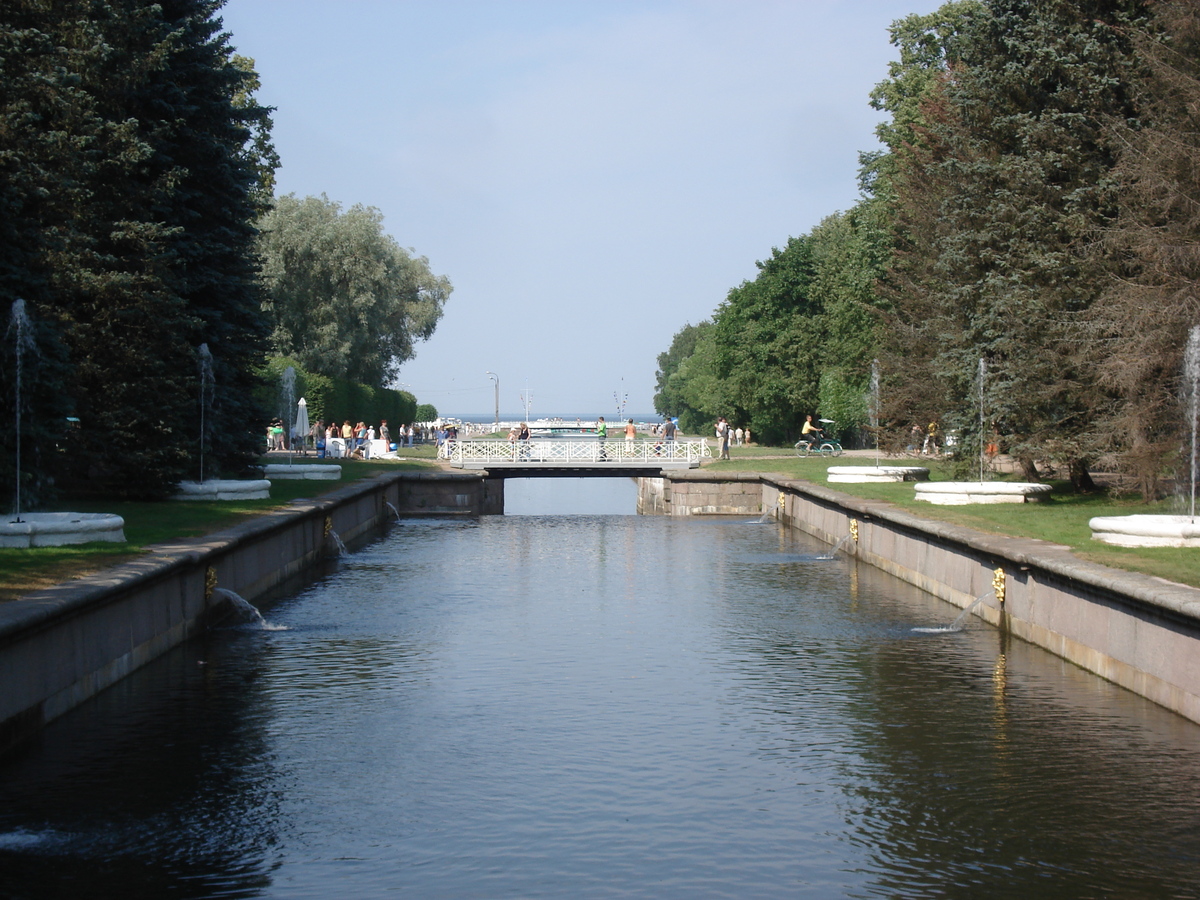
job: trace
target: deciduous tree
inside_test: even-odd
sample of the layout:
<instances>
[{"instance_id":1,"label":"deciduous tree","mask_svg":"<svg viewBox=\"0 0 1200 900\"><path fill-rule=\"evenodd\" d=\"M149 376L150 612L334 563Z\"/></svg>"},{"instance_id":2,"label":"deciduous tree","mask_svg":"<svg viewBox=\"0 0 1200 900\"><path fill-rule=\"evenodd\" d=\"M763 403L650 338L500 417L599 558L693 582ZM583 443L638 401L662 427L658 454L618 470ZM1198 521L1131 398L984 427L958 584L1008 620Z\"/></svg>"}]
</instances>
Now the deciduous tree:
<instances>
[{"instance_id":1,"label":"deciduous tree","mask_svg":"<svg viewBox=\"0 0 1200 900\"><path fill-rule=\"evenodd\" d=\"M653 400L655 410L662 416L679 416L686 408L682 380L677 376L681 366L695 353L697 344L711 328L711 321L705 320L695 325L687 324L674 335L670 347L657 357L656 390Z\"/></svg>"},{"instance_id":2,"label":"deciduous tree","mask_svg":"<svg viewBox=\"0 0 1200 900\"><path fill-rule=\"evenodd\" d=\"M272 326L271 343L276 354L294 357L310 370L381 387L393 380L401 363L413 356L415 342L431 337L452 289L448 279L431 273L427 258L414 256L383 231L383 216L377 209L356 205L343 212L341 206L324 196L299 198L287 194L260 220L262 269L267 295L263 306Z\"/></svg>"}]
</instances>

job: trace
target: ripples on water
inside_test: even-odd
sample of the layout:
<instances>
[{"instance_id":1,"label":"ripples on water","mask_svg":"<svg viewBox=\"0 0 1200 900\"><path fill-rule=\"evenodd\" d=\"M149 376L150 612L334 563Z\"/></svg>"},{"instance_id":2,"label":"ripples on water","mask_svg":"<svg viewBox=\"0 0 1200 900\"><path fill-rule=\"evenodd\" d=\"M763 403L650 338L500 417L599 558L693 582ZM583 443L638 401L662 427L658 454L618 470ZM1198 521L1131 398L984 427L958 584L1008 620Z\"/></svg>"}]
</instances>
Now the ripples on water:
<instances>
[{"instance_id":1,"label":"ripples on water","mask_svg":"<svg viewBox=\"0 0 1200 900\"><path fill-rule=\"evenodd\" d=\"M48 728L40 741L0 769L0 896L454 897L537 896L1155 897L1196 895L1200 728L973 620L963 634L912 634L912 626L946 624L956 610L847 558L817 561L824 548L766 526L625 516L514 517L410 521L348 558L318 583L263 610L281 632L218 632L157 662Z\"/></svg>"}]
</instances>

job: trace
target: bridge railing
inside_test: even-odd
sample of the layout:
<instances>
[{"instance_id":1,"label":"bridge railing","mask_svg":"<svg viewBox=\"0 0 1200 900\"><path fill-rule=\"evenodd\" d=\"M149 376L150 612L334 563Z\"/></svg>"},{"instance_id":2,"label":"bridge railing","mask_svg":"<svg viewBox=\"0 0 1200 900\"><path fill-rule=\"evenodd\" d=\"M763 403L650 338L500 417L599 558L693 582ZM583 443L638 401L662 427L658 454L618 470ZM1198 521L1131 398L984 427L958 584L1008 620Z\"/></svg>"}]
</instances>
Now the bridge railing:
<instances>
[{"instance_id":1,"label":"bridge railing","mask_svg":"<svg viewBox=\"0 0 1200 900\"><path fill-rule=\"evenodd\" d=\"M711 450L703 439L666 441L640 440L627 443L622 437L605 441L576 439L564 440L535 439L515 442L499 439L461 440L441 449L439 455L449 459L453 465L473 464L520 465L552 464L623 465L653 466L668 463L698 464L701 459L711 458Z\"/></svg>"}]
</instances>

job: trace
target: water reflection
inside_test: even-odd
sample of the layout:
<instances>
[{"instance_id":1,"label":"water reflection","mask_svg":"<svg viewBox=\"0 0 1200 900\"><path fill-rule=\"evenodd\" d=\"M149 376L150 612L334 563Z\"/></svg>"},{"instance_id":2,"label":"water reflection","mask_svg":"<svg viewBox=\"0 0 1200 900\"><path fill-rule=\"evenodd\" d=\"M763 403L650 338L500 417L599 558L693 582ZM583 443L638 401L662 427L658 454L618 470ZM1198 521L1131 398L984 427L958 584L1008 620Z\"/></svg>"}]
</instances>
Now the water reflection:
<instances>
[{"instance_id":1,"label":"water reflection","mask_svg":"<svg viewBox=\"0 0 1200 900\"><path fill-rule=\"evenodd\" d=\"M0 784L0 892L5 897L49 897L150 896L154 891L181 897L255 897L266 886L282 829L277 801L278 779L258 713L263 701L249 685L262 670L257 665L225 667L221 662L245 651L247 643L234 632L228 632L215 642L197 642L122 682L47 729L42 739L5 763Z\"/></svg>"},{"instance_id":2,"label":"water reflection","mask_svg":"<svg viewBox=\"0 0 1200 900\"><path fill-rule=\"evenodd\" d=\"M629 477L597 478L586 477L582 478L511 478L505 480L505 515L512 516L630 515L636 512L637 496L637 480Z\"/></svg>"},{"instance_id":3,"label":"water reflection","mask_svg":"<svg viewBox=\"0 0 1200 900\"><path fill-rule=\"evenodd\" d=\"M913 635L913 624L945 620L953 608L848 558L817 560L824 548L778 529L725 520L694 521L603 515L509 517L407 521L311 586L263 609L285 632L217 633L148 668L48 729L39 744L0 768L0 896L45 896L47 883L75 896L219 896L642 896L1183 897L1194 891L1200 728L980 623L959 634Z\"/></svg>"}]
</instances>

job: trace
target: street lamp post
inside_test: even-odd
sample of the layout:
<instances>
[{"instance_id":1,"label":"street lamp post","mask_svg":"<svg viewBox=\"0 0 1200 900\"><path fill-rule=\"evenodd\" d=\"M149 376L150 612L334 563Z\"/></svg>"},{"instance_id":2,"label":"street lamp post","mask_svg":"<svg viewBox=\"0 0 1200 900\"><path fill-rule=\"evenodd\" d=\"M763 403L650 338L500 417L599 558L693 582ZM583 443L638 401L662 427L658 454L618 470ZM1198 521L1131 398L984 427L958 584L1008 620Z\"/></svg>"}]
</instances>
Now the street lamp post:
<instances>
[{"instance_id":1,"label":"street lamp post","mask_svg":"<svg viewBox=\"0 0 1200 900\"><path fill-rule=\"evenodd\" d=\"M499 377L494 373L489 371L485 373L494 381L495 401L495 427L498 432L499 428Z\"/></svg>"}]
</instances>

